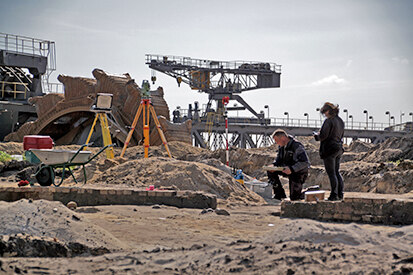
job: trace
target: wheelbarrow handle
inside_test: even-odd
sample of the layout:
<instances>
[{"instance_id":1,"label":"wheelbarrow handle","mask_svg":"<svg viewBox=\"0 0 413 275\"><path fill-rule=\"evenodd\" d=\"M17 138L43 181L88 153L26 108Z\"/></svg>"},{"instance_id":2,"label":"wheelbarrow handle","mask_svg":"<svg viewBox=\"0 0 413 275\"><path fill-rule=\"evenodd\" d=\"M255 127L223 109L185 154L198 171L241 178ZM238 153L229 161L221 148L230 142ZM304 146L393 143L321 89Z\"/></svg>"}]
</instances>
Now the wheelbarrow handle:
<instances>
[{"instance_id":1,"label":"wheelbarrow handle","mask_svg":"<svg viewBox=\"0 0 413 275\"><path fill-rule=\"evenodd\" d=\"M85 147L93 145L93 142L89 142L91 143L84 144L80 147L70 160L69 163L73 163L72 162L80 152L81 151L82 151L84 147L85 149Z\"/></svg>"},{"instance_id":2,"label":"wheelbarrow handle","mask_svg":"<svg viewBox=\"0 0 413 275\"><path fill-rule=\"evenodd\" d=\"M113 147L117 144L114 143L112 144L110 144L105 146L98 152L93 156L86 162L84 163L86 164L93 160L95 158L101 153L109 147Z\"/></svg>"}]
</instances>

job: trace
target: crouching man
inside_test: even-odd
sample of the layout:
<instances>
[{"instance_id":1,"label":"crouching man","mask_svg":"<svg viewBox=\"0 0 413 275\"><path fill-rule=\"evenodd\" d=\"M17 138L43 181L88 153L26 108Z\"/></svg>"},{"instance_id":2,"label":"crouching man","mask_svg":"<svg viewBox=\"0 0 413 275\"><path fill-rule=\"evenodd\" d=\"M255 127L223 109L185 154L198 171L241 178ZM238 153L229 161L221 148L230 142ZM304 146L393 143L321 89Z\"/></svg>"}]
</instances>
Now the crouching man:
<instances>
[{"instance_id":1,"label":"crouching man","mask_svg":"<svg viewBox=\"0 0 413 275\"><path fill-rule=\"evenodd\" d=\"M267 174L270 182L273 186L274 194L274 198L280 200L287 197L286 195L279 178L280 175L288 177L289 181L290 199L293 200L299 200L304 198L304 194L302 194L302 186L307 178L310 165L308 157L303 145L292 137L288 135L283 129L277 129L272 135L273 139L279 146L278 154L273 164L278 167L283 167L283 171L268 171Z\"/></svg>"}]
</instances>

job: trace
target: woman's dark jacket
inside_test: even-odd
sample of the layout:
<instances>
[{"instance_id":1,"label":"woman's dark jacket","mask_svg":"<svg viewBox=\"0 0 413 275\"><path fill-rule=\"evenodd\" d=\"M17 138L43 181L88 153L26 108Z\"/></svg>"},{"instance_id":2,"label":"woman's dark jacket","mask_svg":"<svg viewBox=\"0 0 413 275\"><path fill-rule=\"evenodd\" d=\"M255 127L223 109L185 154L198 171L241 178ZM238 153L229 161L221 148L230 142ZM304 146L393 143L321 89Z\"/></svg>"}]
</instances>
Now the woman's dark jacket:
<instances>
[{"instance_id":1,"label":"woman's dark jacket","mask_svg":"<svg viewBox=\"0 0 413 275\"><path fill-rule=\"evenodd\" d=\"M343 153L343 145L342 141L344 134L344 123L342 119L338 116L334 116L325 120L323 124L318 137L321 142L320 145L320 151L319 151L321 159L323 159L335 154L341 150Z\"/></svg>"}]
</instances>

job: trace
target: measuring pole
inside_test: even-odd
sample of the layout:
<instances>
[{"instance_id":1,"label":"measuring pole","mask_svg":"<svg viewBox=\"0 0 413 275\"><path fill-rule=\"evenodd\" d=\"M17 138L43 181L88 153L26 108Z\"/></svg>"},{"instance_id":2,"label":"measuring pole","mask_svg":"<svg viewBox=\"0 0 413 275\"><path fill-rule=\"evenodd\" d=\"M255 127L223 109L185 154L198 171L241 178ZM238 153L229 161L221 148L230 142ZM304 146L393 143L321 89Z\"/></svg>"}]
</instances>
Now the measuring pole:
<instances>
[{"instance_id":1,"label":"measuring pole","mask_svg":"<svg viewBox=\"0 0 413 275\"><path fill-rule=\"evenodd\" d=\"M229 102L229 98L230 97L226 96L222 98L222 102L224 106L224 113L225 123L226 141L226 165L229 166L229 147L228 130L228 118L227 109L227 105Z\"/></svg>"}]
</instances>

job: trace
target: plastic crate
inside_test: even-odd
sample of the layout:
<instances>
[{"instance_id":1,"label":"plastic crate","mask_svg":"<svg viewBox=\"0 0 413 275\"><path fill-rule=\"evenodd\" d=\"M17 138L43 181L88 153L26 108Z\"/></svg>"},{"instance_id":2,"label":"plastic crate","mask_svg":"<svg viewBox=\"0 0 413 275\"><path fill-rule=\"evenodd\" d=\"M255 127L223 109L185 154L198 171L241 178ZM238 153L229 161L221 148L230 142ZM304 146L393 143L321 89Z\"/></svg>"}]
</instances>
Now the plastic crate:
<instances>
[{"instance_id":1,"label":"plastic crate","mask_svg":"<svg viewBox=\"0 0 413 275\"><path fill-rule=\"evenodd\" d=\"M30 149L52 149L54 145L52 138L50 136L32 135L26 135L28 136L24 136L23 143L24 150L26 151Z\"/></svg>"}]
</instances>

